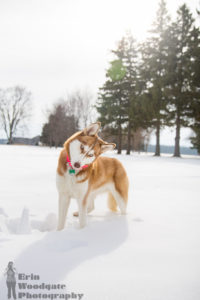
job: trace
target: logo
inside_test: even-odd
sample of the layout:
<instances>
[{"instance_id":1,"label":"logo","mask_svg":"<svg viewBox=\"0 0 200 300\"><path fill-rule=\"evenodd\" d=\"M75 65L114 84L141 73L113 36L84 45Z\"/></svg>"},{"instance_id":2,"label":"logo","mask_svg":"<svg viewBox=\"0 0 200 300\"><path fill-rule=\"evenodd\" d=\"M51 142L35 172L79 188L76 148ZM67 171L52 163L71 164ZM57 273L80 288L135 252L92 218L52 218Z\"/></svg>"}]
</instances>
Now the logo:
<instances>
[{"instance_id":1,"label":"logo","mask_svg":"<svg viewBox=\"0 0 200 300\"><path fill-rule=\"evenodd\" d=\"M11 260L8 264L4 274L5 274L7 278L6 279L6 283L8 291L8 299L11 299L11 296L13 296L13 299L17 299L16 296L16 273L17 273L13 263Z\"/></svg>"},{"instance_id":2,"label":"logo","mask_svg":"<svg viewBox=\"0 0 200 300\"><path fill-rule=\"evenodd\" d=\"M83 299L84 295L83 293L68 292L66 289L67 288L66 284L50 283L41 282L40 275L32 274L18 273L12 261L11 260L8 264L4 274L6 278L7 293L8 299L65 299L69 300L71 299L75 299L79 300Z\"/></svg>"}]
</instances>

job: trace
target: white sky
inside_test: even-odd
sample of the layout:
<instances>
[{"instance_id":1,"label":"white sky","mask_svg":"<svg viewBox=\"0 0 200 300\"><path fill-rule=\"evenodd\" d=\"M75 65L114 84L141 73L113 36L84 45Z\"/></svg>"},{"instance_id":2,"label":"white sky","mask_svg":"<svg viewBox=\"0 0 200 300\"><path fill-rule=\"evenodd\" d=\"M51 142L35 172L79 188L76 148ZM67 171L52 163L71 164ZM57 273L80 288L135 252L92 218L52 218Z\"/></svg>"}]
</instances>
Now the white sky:
<instances>
[{"instance_id":1,"label":"white sky","mask_svg":"<svg viewBox=\"0 0 200 300\"><path fill-rule=\"evenodd\" d=\"M44 111L46 107L50 107L55 100L69 92L73 92L76 89L89 89L96 95L98 88L104 83L105 73L110 57L110 50L115 48L116 42L122 37L126 30L131 30L136 39L144 39L147 31L151 25L158 7L158 0L131 0L103 0L99 1L91 0L0 0L0 87L3 88L19 84L28 88L33 93L33 117L28 135L33 136L41 133L42 124L45 120ZM180 0L167 0L168 11L174 16L177 9L184 2ZM168 129L162 136L161 144L174 144L174 135ZM200 7L199 0L185 0L194 13L196 8ZM181 145L188 144L184 137ZM188 136L188 131L184 135Z\"/></svg>"}]
</instances>

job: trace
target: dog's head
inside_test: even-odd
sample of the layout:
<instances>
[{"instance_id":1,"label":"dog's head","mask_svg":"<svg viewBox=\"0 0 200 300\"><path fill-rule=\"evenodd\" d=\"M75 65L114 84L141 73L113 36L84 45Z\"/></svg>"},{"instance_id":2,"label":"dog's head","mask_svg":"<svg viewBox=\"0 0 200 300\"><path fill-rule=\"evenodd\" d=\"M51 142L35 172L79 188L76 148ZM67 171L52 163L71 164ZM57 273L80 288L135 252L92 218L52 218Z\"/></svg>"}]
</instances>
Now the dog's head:
<instances>
[{"instance_id":1,"label":"dog's head","mask_svg":"<svg viewBox=\"0 0 200 300\"><path fill-rule=\"evenodd\" d=\"M101 123L97 122L90 125L83 130L79 132L76 133L72 136L65 142L64 147L71 162L73 168L78 171L82 169L85 165L88 165L94 162L99 155L107 151L112 150L114 149L116 145L112 143L108 143L99 138L97 134L100 128L101 124Z\"/></svg>"}]
</instances>

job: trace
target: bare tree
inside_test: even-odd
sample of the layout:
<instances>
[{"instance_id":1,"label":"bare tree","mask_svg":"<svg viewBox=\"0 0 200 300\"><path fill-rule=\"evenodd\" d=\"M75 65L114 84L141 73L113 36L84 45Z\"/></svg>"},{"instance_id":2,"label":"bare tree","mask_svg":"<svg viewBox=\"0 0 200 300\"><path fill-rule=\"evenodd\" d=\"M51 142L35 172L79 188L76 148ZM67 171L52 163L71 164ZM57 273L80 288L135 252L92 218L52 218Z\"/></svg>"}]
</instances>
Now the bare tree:
<instances>
[{"instance_id":1,"label":"bare tree","mask_svg":"<svg viewBox=\"0 0 200 300\"><path fill-rule=\"evenodd\" d=\"M68 109L72 115L76 116L77 120L78 119L80 129L81 128L86 127L88 124L94 121L94 109L93 100L94 98L91 92L87 90L81 91L82 90L78 90L68 95L66 101L68 105Z\"/></svg>"},{"instance_id":2,"label":"bare tree","mask_svg":"<svg viewBox=\"0 0 200 300\"><path fill-rule=\"evenodd\" d=\"M8 143L12 145L12 141L13 137L20 125L23 126L25 125L25 121L31 114L31 93L24 88L19 86L14 86L16 87L12 87L5 89L0 90L0 119L3 129L5 132L8 139Z\"/></svg>"}]
</instances>

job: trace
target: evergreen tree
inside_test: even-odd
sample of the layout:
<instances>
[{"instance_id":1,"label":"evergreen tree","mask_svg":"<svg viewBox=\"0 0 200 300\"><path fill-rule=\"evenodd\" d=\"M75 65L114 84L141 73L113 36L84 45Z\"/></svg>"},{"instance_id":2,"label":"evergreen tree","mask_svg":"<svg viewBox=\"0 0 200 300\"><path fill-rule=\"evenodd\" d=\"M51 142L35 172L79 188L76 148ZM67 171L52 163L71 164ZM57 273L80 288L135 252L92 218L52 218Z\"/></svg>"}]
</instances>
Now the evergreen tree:
<instances>
[{"instance_id":1,"label":"evergreen tree","mask_svg":"<svg viewBox=\"0 0 200 300\"><path fill-rule=\"evenodd\" d=\"M165 1L161 0L159 4L159 8L157 12L157 16L155 21L153 24L151 32L150 30L151 35L145 43L141 47L142 60L141 71L141 76L144 82L146 82L145 87L146 93L149 97L150 105L151 107L149 111L152 116L151 126L156 129L156 146L155 155L160 157L160 131L163 126L168 124L167 113L167 100L165 96L164 90L167 71L168 45L165 37L166 31L168 27L169 22L169 18L167 10Z\"/></svg>"},{"instance_id":2,"label":"evergreen tree","mask_svg":"<svg viewBox=\"0 0 200 300\"><path fill-rule=\"evenodd\" d=\"M53 110L50 114L48 118L48 122L43 125L41 140L44 144L51 146L49 147L56 146L54 147L62 146L65 141L75 132L78 131L78 121L74 115L69 112L69 108L67 103L63 101L61 103L59 100L59 102L55 104Z\"/></svg>"},{"instance_id":3,"label":"evergreen tree","mask_svg":"<svg viewBox=\"0 0 200 300\"><path fill-rule=\"evenodd\" d=\"M193 118L194 121L191 127L193 130L195 134L195 136L191 138L191 143L193 144L193 148L197 149L197 150L200 155L200 32L199 28L194 28L193 31L193 44L191 49L192 65L193 73L192 71L193 91L193 100L192 107L194 119ZM197 11L197 12L200 18L200 11Z\"/></svg>"},{"instance_id":4,"label":"evergreen tree","mask_svg":"<svg viewBox=\"0 0 200 300\"><path fill-rule=\"evenodd\" d=\"M176 130L174 156L179 157L180 155L180 131L183 126L187 127L192 125L192 120L194 116L193 108L195 100L198 96L197 81L199 81L199 75L197 75L196 64L199 59L198 54L195 59L198 35L194 25L194 20L187 6L184 4L177 10L177 19L169 28L167 35L167 40L169 45L168 60L168 77L166 90L169 101L169 117Z\"/></svg>"},{"instance_id":5,"label":"evergreen tree","mask_svg":"<svg viewBox=\"0 0 200 300\"><path fill-rule=\"evenodd\" d=\"M123 85L124 81L123 81L126 73L126 69L123 65L124 50L125 46L125 42L124 37L119 43L116 51L113 51L116 57L116 59L110 62L110 67L107 71L106 75L107 79L102 88L100 88L98 101L96 107L99 114L100 114L99 119L104 127L106 124L110 129L112 134L116 134L118 137L117 147L118 149L118 154L120 154L122 149L122 126L127 120L125 105L126 101L126 92Z\"/></svg>"},{"instance_id":6,"label":"evergreen tree","mask_svg":"<svg viewBox=\"0 0 200 300\"><path fill-rule=\"evenodd\" d=\"M130 154L131 148L131 141L132 131L136 131L141 125L141 120L143 120L141 116L141 111L139 112L140 105L139 101L138 78L138 51L136 41L129 32L123 39L123 51L122 60L125 71L123 78L121 82L121 88L124 92L124 105L126 120L124 131L126 132L127 136L127 154ZM118 55L118 51L113 51L117 57ZM138 118L138 111L140 114L140 118Z\"/></svg>"},{"instance_id":7,"label":"evergreen tree","mask_svg":"<svg viewBox=\"0 0 200 300\"><path fill-rule=\"evenodd\" d=\"M130 154L131 146L131 137L133 137L133 132L136 132L138 128L144 128L146 124L147 114L145 116L145 97L141 96L141 92L142 90L140 84L138 62L138 51L136 42L129 32L125 37L122 38L118 45L117 49L112 51L116 59L110 63L111 65L107 72L107 77L108 79L104 85L100 90L99 99L97 106L97 110L100 114L99 120L105 125L109 126L112 129L111 134L116 133L118 137L118 141L117 145L118 149L118 153L121 153L122 137L122 133L127 135L127 154Z\"/></svg>"}]
</instances>

